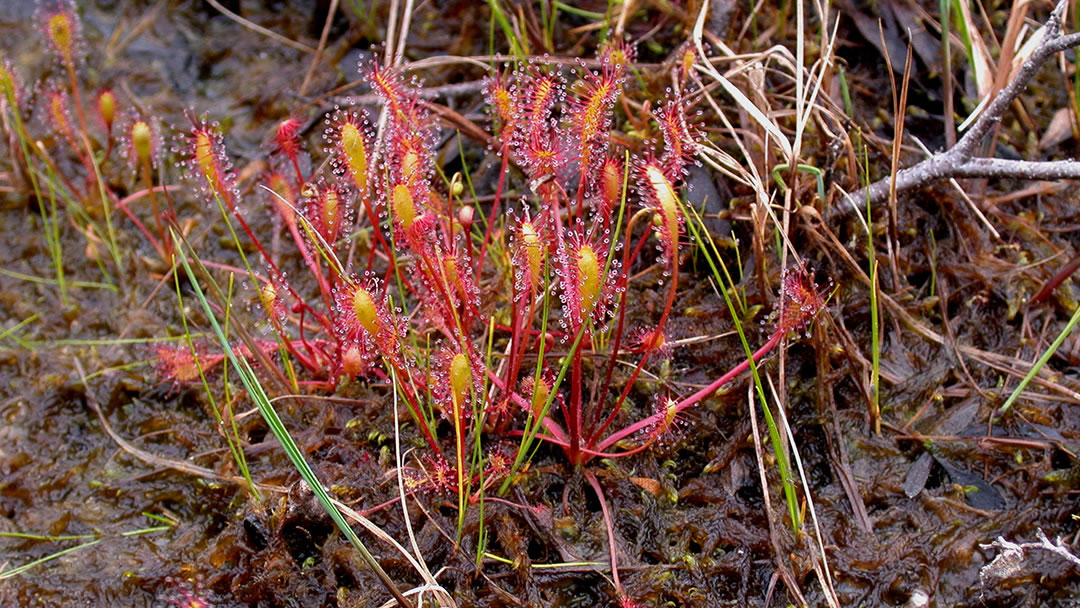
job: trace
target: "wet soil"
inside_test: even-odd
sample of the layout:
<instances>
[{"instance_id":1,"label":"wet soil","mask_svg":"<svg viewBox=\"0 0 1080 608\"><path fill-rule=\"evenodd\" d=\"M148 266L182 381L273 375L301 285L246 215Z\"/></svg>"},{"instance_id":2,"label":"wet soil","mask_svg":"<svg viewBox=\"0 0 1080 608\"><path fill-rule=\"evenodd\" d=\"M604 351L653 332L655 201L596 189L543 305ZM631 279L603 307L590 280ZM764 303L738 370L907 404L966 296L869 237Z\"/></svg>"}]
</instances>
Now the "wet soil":
<instances>
[{"instance_id":1,"label":"wet soil","mask_svg":"<svg viewBox=\"0 0 1080 608\"><path fill-rule=\"evenodd\" d=\"M1010 577L980 577L998 551L982 547L998 537L1031 542L1039 528L1075 549L1080 532L1080 402L1080 342L1071 337L1048 365L1048 380L996 422L994 411L1067 321L1080 296L1071 280L1038 305L1028 300L1076 252L1080 207L1065 188L994 204L993 219L1003 239L993 240L953 192L944 186L902 197L898 204L895 266L880 251L881 284L916 324L884 309L880 434L875 434L868 415L870 302L857 268L867 267L865 237L853 217L826 229L805 214L792 228L793 243L835 291L809 338L789 341L782 379L775 357L763 366L778 383L805 480L800 505L818 518L813 533L791 534L772 452L759 469L744 376L686 414L677 434L636 456L591 462L612 512L622 585L643 606L774 606L798 604L793 583L809 605L827 605L814 567L823 551L837 595L843 606L963 606L1065 606L1080 596L1080 571L1047 551L1032 551ZM0 382L0 532L40 535L0 537L0 606L191 606L195 596L214 606L379 606L390 597L315 501L258 415L248 411L236 421L261 501L246 491L200 387L173 383L155 370L153 343L183 333L175 295L152 248L127 220L118 219L120 260L114 262L62 212L64 270L75 282L63 302L56 284L25 278L57 276L44 239L41 205L9 178L0 220ZM313 125L335 100L318 94L357 78L356 65L384 33L388 3L346 2L331 28L329 58L315 74L306 97L297 94L309 56L246 29L203 2L101 2L80 7L87 47L81 77L89 90L110 86L182 129L188 107L222 122L238 174L255 174L275 122L297 112ZM506 499L469 512L458 544L456 497L432 493L408 504L417 544L429 568L462 606L615 606L601 501L558 449L542 447ZM281 417L331 493L400 541L407 539L393 471L394 424L387 387L353 382L337 389L337 399L280 400ZM641 418L658 391L686 395L744 359L731 319L698 255L683 258L682 291L669 329L673 338L721 337L678 347L633 388L626 420ZM461 1L419 4L408 41L409 58L487 54L490 16L485 4ZM772 287L762 289L746 244L753 240L747 190L716 177L710 191L726 195L715 228L726 257L756 314L747 318L751 345L764 342ZM0 49L28 82L63 76L34 35L30 3L0 1ZM314 45L330 2L225 3L273 32ZM191 191L175 198L205 260L241 265L215 210ZM663 92L659 63L686 37L674 25L640 45L642 72L627 95L655 99ZM849 55L858 122L888 131L869 92L889 87L885 67ZM480 195L491 194L498 166L481 142L467 142L462 159L447 129L439 157L448 174L469 162ZM632 285L630 318L648 318L664 303L655 272ZM401 589L423 583L411 566L384 544L364 538ZM426 86L475 82L483 71L458 64L423 71ZM481 125L486 120L479 91L441 101ZM596 47L592 39L567 36L554 54L585 57ZM826 136L815 132L807 145L808 161L831 163ZM873 53L852 25L842 19L840 33L852 47ZM1029 184L996 182L982 185L991 199ZM479 530L487 533L487 551L509 561L475 560ZM252 204L252 229L272 233L275 225ZM1001 126L1003 139L1023 141L1022 127L1012 118ZM590 23L583 17L561 13L559 33ZM70 548L71 552L11 576L9 570ZM131 178L112 167L118 193L134 189ZM46 134L45 118L29 103L31 128ZM419 432L406 426L405 448L423 447ZM206 327L185 285L191 322ZM300 270L300 261L275 249L285 267ZM12 158L0 155L0 171L11 177ZM308 144L317 148L321 127L310 128ZM643 20L628 29L639 37L650 29ZM872 170L888 170L879 150ZM678 23L651 5L648 14ZM779 13L768 7L759 28ZM59 159L78 172L78 159Z\"/></svg>"}]
</instances>

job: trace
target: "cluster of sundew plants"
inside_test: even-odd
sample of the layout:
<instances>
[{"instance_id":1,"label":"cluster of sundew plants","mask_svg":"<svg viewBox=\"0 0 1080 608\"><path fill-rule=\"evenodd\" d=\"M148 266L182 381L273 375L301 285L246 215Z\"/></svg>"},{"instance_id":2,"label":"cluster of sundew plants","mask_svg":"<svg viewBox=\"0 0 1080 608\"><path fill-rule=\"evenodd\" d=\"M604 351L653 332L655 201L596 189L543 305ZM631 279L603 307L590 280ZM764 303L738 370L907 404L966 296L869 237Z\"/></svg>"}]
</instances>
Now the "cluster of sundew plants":
<instances>
[{"instance_id":1,"label":"cluster of sundew plants","mask_svg":"<svg viewBox=\"0 0 1080 608\"><path fill-rule=\"evenodd\" d=\"M31 191L43 218L44 236L53 261L62 302L68 306L68 287L61 238L63 228L61 214L69 215L69 222L87 238L87 258L97 263L105 283L74 281L75 286L108 288L116 292L123 273L123 261L117 241L113 215L117 209L141 232L162 260L170 259L172 246L166 226L177 217L164 185L155 187L155 175L161 168L163 142L157 120L131 107L123 108L118 95L109 88L100 89L89 101L80 82L80 72L86 61L86 46L74 3L67 0L40 1L36 15L55 66L31 88L24 84L14 63L0 55L0 112L9 140L12 164L12 181L17 190ZM152 230L129 209L140 199L149 199L152 210ZM102 255L104 247L118 276L116 279ZM82 170L81 175L69 165L72 158ZM121 198L120 192L133 192Z\"/></svg>"},{"instance_id":2,"label":"cluster of sundew plants","mask_svg":"<svg viewBox=\"0 0 1080 608\"><path fill-rule=\"evenodd\" d=\"M601 48L596 71L581 64L570 76L542 60L502 66L485 87L502 166L491 206L484 214L462 201L463 177L443 180L432 153L438 133L435 117L418 95L420 84L375 61L360 67L384 108L377 129L361 107L340 106L326 119L323 150L307 151L299 117L281 121L273 134L270 168L257 188L240 191L218 124L188 113L189 125L177 130L175 152L188 179L254 247L261 261L251 264L237 241L245 269L206 261L205 267L249 276L257 289L257 300L275 339L235 348L237 354L280 366L296 391L333 391L343 379L390 383L406 405L426 447L412 478L413 488L457 494L461 518L467 505L495 488L505 491L541 441L560 447L575 468L595 459L640 453L673 429L679 415L775 349L785 336L808 325L825 301L806 273L797 270L784 275L773 333L750 358L690 396L656 395L650 413L629 422L627 402L641 372L671 351L666 327L677 300L686 219L679 189L700 137L688 119L690 53L675 75L677 85L654 115L662 139L633 151L609 135L633 50L616 39ZM20 110L23 96L13 66L2 63L0 92L17 129L28 176L42 201L34 164L38 158L69 192L69 202L100 203L120 209L166 262L174 258L177 218L167 182L169 174L157 121L131 112L116 120L118 98L108 90L97 97L103 145L92 143L76 74L81 41L77 16L69 3L45 3L41 11L44 31L68 79L42 88L35 97L46 106L56 145L68 144L84 168L85 186L63 176L43 146L32 146ZM656 248L666 293L662 310L649 327L628 327L626 298L631 268L644 264ZM291 239L315 286L312 294L293 286L244 215L268 209ZM157 347L162 372L176 381L195 382L226 358L203 348ZM121 200L100 176L102 165L123 167L134 193ZM528 187L516 201L504 200L506 180L513 174ZM152 230L128 208L141 198L149 198ZM619 360L637 357L629 376L615 374ZM72 126L67 99L74 99L79 127Z\"/></svg>"},{"instance_id":3,"label":"cluster of sundew plants","mask_svg":"<svg viewBox=\"0 0 1080 608\"><path fill-rule=\"evenodd\" d=\"M418 465L413 486L457 494L462 515L467 503L498 486L503 492L542 440L560 447L572 465L581 467L597 456L616 457L639 452L670 431L680 413L747 368L749 360L688 398L657 395L651 414L627 423L625 406L640 373L670 350L666 328L677 298L685 216L678 189L688 162L693 162L698 134L688 123L686 99L672 95L655 114L662 140L633 155L608 136L632 51L618 40L601 47L596 71L581 65L572 78L540 61L503 66L485 87L503 166L486 220L462 200L462 176L439 180L432 152L437 136L435 118L418 95L419 84L374 61L360 68L382 103L383 115L378 130L359 107L339 107L326 121L324 154L332 170L320 175L300 138L300 119L281 121L273 136L272 168L261 188L314 280L318 295L300 294L269 256L241 212L244 207L217 125L193 118L180 149L188 175L243 229L262 258L258 297L275 335L283 365L301 367L312 380L306 387L332 390L342 378L390 382L407 406L427 448ZM630 328L625 315L629 269L656 247L667 293L662 310L649 328ZM775 333L753 358L760 359L790 331L806 325L824 301L803 273L786 276ZM511 165L519 169L529 192L516 201L502 200ZM637 357L629 377L615 378L619 358ZM365 252L352 236L370 230Z\"/></svg>"}]
</instances>

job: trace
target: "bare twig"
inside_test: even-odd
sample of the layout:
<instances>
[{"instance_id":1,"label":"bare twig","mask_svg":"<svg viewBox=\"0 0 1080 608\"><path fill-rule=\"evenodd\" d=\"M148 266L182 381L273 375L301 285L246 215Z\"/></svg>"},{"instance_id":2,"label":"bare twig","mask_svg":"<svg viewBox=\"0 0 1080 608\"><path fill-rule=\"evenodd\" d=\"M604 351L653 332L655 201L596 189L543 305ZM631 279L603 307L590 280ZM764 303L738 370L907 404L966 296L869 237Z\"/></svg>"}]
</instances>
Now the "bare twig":
<instances>
[{"instance_id":1,"label":"bare twig","mask_svg":"<svg viewBox=\"0 0 1080 608\"><path fill-rule=\"evenodd\" d=\"M415 90L416 96L422 99L457 98L473 95L483 90L486 82L482 79L435 86L428 86ZM330 92L334 95L327 98L327 103L339 105L354 105L383 106L383 101L376 93L340 97L336 93L347 90L345 86ZM364 81L356 81L349 84L349 88L354 88Z\"/></svg>"},{"instance_id":2,"label":"bare twig","mask_svg":"<svg viewBox=\"0 0 1080 608\"><path fill-rule=\"evenodd\" d=\"M315 53L316 49L302 43L295 41L254 23L227 9L216 0L206 0L206 2L227 17L245 27L277 41L287 46L306 53Z\"/></svg>"},{"instance_id":3,"label":"bare twig","mask_svg":"<svg viewBox=\"0 0 1080 608\"><path fill-rule=\"evenodd\" d=\"M1054 554L1070 564L1075 568L1080 569L1080 558L1071 553L1059 538L1056 542L1051 542L1041 528L1036 530L1037 543L1015 543L1007 540L1000 536L991 543L979 545L985 550L996 549L1000 551L989 564L980 569L980 578L984 585L988 580L998 580L1012 578L1024 575L1023 563L1029 551L1036 550L1043 550Z\"/></svg>"},{"instance_id":4,"label":"bare twig","mask_svg":"<svg viewBox=\"0 0 1080 608\"><path fill-rule=\"evenodd\" d=\"M996 239L1001 240L1000 234L975 202L971 199L960 185L955 178L949 178L949 182L959 194L961 198L992 235ZM918 138L913 137L914 141L928 158L933 155Z\"/></svg>"},{"instance_id":5,"label":"bare twig","mask_svg":"<svg viewBox=\"0 0 1080 608\"><path fill-rule=\"evenodd\" d=\"M328 37L335 13L337 9L338 0L331 0L331 2L316 51L298 93L299 96L304 96L311 82L317 67L320 62L327 43Z\"/></svg>"},{"instance_id":6,"label":"bare twig","mask_svg":"<svg viewBox=\"0 0 1080 608\"><path fill-rule=\"evenodd\" d=\"M1047 61L1055 54L1080 45L1080 33L1062 35L1061 22L1066 0L1060 0L1047 22L1044 35L1038 46L1020 68L1011 82L1001 89L956 145L895 174L895 188L897 192L913 189L941 179L954 178L1012 178L1038 180L1080 179L1080 161L1069 160L1053 161L1021 161L975 157L978 147L991 128L1000 121L1005 111L1017 98ZM854 210L861 212L868 203L873 204L885 200L889 194L891 177L887 177L844 197L844 204L834 206L827 213L827 221Z\"/></svg>"},{"instance_id":7,"label":"bare twig","mask_svg":"<svg viewBox=\"0 0 1080 608\"><path fill-rule=\"evenodd\" d=\"M84 387L87 406L96 414L102 427L106 432L121 448L125 452L148 465L162 469L169 469L204 479L209 479L241 485L248 482L242 477L224 475L213 470L193 464L189 462L162 457L137 447L123 438L113 430L109 424L93 391L87 381L85 372L80 360L76 357L73 362L77 372ZM262 490L283 494L287 492L286 488L280 486L255 482L256 486Z\"/></svg>"}]
</instances>

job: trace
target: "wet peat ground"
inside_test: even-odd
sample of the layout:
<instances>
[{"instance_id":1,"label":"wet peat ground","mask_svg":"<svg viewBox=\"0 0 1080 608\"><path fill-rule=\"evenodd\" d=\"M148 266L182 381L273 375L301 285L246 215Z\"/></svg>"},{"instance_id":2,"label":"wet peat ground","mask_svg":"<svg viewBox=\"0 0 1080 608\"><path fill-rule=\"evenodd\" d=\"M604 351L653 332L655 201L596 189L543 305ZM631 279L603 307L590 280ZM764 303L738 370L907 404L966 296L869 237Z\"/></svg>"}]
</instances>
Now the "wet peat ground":
<instances>
[{"instance_id":1,"label":"wet peat ground","mask_svg":"<svg viewBox=\"0 0 1080 608\"><path fill-rule=\"evenodd\" d=\"M999 551L982 547L998 537L1031 543L1039 529L1075 549L1080 531L1080 402L1080 339L1069 337L1011 413L994 422L994 411L1067 322L1080 297L1071 279L1038 305L1029 300L1077 251L1080 207L1069 184L1053 184L1019 197L1004 196L1031 186L1024 181L974 184L1002 238L994 239L947 184L901 197L897 204L895 251L878 242L882 289L901 310L882 306L881 433L875 435L867 413L871 331L865 232L852 216L825 227L809 213L795 215L790 235L795 246L834 291L810 338L791 341L781 379L775 357L763 367L781 386L806 485L798 490L803 510L808 487L833 586L842 605L941 606L1066 606L1080 594L1080 570L1050 552L1034 550L1008 577L979 576ZM118 220L123 272L114 272L116 287L73 286L64 304L55 285L24 277L56 277L36 201L17 190L3 193L0 237L0 532L42 535L0 538L0 566L6 571L89 541L98 541L0 581L0 606L162 606L202 597L212 606L378 606L390 598L303 485L264 423L253 413L237 419L254 479L265 487L262 502L245 492L199 386L179 386L155 373L150 340L181 333L174 289L146 241L123 219ZM633 457L591 462L611 509L623 587L642 606L779 606L799 603L794 584L810 606L828 605L814 569L819 542L814 534L791 534L771 448L764 448L768 503L762 489L744 375L686 414L677 435ZM301 108L307 120L332 101L296 95L308 66L307 56L235 24L202 2L102 2L81 8L87 46L84 81L140 100L167 124L183 126L186 107L222 122L238 173L255 172L273 124ZM478 510L469 509L460 545L455 545L456 498L432 493L408 504L418 546L430 569L463 606L615 606L607 564L608 546L600 503L580 473L567 466L561 451L544 447L507 498L529 510L490 500L483 509L489 551L510 561L475 563ZM282 400L279 412L331 493L403 543L408 537L396 497L393 420L387 387L353 383L337 389L340 400ZM744 357L728 313L699 257L687 252L670 332L674 338L724 336L678 347L632 390L641 403L661 389L684 395L714 379ZM420 5L408 42L409 58L487 54L490 13L482 3L459 1ZM699 192L724 192L714 237L735 246L723 248L749 303L769 312L778 266L774 255L766 265L774 286L762 290L751 251L750 192L696 169ZM869 136L892 137L884 62L854 26L851 8L843 10L839 32L858 122ZM330 57L308 89L319 93L357 78L356 65L379 40L388 6L365 13L349 8L333 22ZM0 1L0 49L28 81L59 72L32 38L33 6ZM315 44L329 3L229 4L270 30ZM651 17L671 24L638 49L643 74L626 92L645 99L644 87L664 80L648 74L688 36L678 17L646 3L645 15L626 26L631 37L647 34ZM240 264L216 212L191 193L176 198L205 259ZM103 250L63 220L64 269L72 281L100 282ZM1067 101L1050 72L1027 94L1029 119L1042 126ZM646 318L664 303L656 277L632 284L629 316ZM412 567L377 540L364 538L402 589L422 583ZM464 150L482 196L492 190L498 166L479 143ZM477 81L481 70L455 64L422 72L426 86ZM940 110L940 82L923 69L913 83L913 103ZM484 126L484 101L476 90L440 101ZM1008 151L1031 149L1017 118L1009 116L998 135ZM823 132L807 135L806 162L836 163ZM910 118L916 135L940 138L940 113ZM776 7L764 7L755 27L764 31L786 16ZM456 140L440 150L440 163L460 169ZM794 33L783 27L761 40L793 48ZM590 23L587 18L561 13L560 32ZM1065 141L1041 155L1076 156L1075 142ZM587 56L595 46L567 44L554 54ZM876 176L887 170L887 151L870 154ZM730 37L748 17L745 5L731 14ZM705 115L709 136L725 147L724 133ZM750 344L761 344L768 331L749 323ZM877 236L887 233L886 209L876 209ZM808 187L796 195L805 204L824 205ZM0 153L0 173L11 177L11 157ZM255 231L275 231L269 219L253 219ZM319 145L320 122L310 132L311 146ZM45 133L40 111L29 125ZM851 176L826 175L851 187ZM406 426L406 446L419 445Z\"/></svg>"}]
</instances>

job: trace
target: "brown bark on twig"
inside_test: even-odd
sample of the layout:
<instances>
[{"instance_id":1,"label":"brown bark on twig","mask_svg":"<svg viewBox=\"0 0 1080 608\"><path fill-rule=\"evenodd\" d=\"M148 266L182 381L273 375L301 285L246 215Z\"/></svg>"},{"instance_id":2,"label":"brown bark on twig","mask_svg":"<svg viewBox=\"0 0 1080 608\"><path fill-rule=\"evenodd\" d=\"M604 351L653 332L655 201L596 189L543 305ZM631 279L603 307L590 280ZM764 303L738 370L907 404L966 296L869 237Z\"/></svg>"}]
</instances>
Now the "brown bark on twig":
<instances>
[{"instance_id":1,"label":"brown bark on twig","mask_svg":"<svg viewBox=\"0 0 1080 608\"><path fill-rule=\"evenodd\" d=\"M1061 22L1066 0L1060 0L1047 22L1044 36L1038 47L1022 65L1013 80L1001 89L956 145L896 173L895 180L897 193L926 185L937 180L953 178L1008 178L1036 180L1080 179L1080 161L1071 160L1049 161L1022 161L976 157L976 152L983 139L1048 60L1057 53L1080 45L1080 33L1062 35ZM890 178L886 177L868 186L842 197L838 204L827 210L826 219L835 219L853 211L865 212L866 205L879 203L889 196Z\"/></svg>"}]
</instances>

